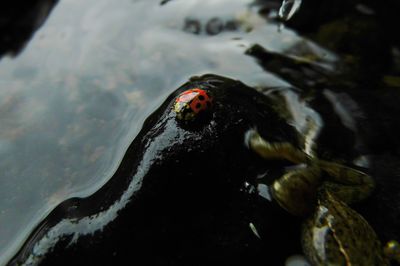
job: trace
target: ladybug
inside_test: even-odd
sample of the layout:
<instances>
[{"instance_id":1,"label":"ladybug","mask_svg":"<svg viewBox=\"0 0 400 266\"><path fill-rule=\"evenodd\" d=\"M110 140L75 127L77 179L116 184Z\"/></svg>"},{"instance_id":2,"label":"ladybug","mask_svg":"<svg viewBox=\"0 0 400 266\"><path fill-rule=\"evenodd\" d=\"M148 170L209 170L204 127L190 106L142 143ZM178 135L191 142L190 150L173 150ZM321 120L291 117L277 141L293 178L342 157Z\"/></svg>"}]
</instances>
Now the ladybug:
<instances>
[{"instance_id":1,"label":"ladybug","mask_svg":"<svg viewBox=\"0 0 400 266\"><path fill-rule=\"evenodd\" d=\"M199 115L208 111L209 111L212 106L213 99L209 92L202 89L197 88L193 88L185 91L178 95L175 101L173 108L176 114L177 119L184 121L192 121L199 117Z\"/></svg>"}]
</instances>

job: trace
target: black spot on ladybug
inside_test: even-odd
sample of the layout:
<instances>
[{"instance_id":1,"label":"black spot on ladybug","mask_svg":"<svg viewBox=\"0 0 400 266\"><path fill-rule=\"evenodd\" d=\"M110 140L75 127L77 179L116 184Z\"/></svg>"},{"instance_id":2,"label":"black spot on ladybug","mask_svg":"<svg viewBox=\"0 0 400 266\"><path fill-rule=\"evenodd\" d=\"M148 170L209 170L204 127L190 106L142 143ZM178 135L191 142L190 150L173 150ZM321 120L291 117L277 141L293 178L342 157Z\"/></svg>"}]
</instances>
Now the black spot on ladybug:
<instances>
[{"instance_id":1,"label":"black spot on ladybug","mask_svg":"<svg viewBox=\"0 0 400 266\"><path fill-rule=\"evenodd\" d=\"M200 109L201 108L201 104L199 103L196 104L196 109Z\"/></svg>"},{"instance_id":2,"label":"black spot on ladybug","mask_svg":"<svg viewBox=\"0 0 400 266\"><path fill-rule=\"evenodd\" d=\"M203 95L199 95L199 99L200 101L204 101L204 96Z\"/></svg>"}]
</instances>

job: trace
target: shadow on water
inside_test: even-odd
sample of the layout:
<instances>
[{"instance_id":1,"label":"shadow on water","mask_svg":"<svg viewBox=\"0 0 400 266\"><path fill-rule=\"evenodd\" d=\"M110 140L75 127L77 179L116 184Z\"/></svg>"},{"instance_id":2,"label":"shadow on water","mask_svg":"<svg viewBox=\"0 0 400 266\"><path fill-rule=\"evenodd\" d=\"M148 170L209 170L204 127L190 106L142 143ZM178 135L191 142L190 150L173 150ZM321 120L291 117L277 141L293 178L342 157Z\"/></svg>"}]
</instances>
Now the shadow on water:
<instances>
[{"instance_id":1,"label":"shadow on water","mask_svg":"<svg viewBox=\"0 0 400 266\"><path fill-rule=\"evenodd\" d=\"M279 1L234 1L230 0L176 1L123 0L117 4L112 0L68 1L49 1L32 2L0 11L0 91L0 264L5 264L23 247L13 261L37 262L44 258L48 265L79 261L83 264L145 260L152 264L186 264L190 261L230 263L237 262L258 263L265 260L280 265L289 256L301 253L298 234L300 222L263 199L242 191L244 183L268 170L272 179L279 170L271 166L267 167L243 147L241 140L245 130L256 125L278 139L291 139L292 129L316 142L315 151L319 156L369 168L378 183L375 195L354 208L366 217L383 241L400 237L400 229L396 224L400 217L400 190L400 143L398 136L400 88L400 54L398 36L387 27L396 20L391 7L398 5L393 1L381 6L372 1L339 1L333 6L327 1L305 1L283 28L278 17ZM169 95L192 76L213 73L242 81L249 92L242 95L239 88L229 99L225 94L214 124L202 133L184 133L173 121L168 112L174 95ZM259 110L270 110L250 101L253 90L246 85L255 88L272 99L287 121L279 123ZM205 164L212 180L192 169ZM140 133L143 122L159 105L161 109L148 119ZM310 118L318 130L310 130Z\"/></svg>"}]
</instances>

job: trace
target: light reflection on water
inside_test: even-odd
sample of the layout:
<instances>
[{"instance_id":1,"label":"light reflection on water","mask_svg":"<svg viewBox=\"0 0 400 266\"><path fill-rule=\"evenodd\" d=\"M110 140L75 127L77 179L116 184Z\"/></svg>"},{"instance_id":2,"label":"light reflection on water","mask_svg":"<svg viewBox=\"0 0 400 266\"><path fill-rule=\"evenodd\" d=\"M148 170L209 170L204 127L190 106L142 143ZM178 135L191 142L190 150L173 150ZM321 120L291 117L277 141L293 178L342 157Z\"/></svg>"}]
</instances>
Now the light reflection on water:
<instances>
[{"instance_id":1,"label":"light reflection on water","mask_svg":"<svg viewBox=\"0 0 400 266\"><path fill-rule=\"evenodd\" d=\"M266 72L250 57L243 54L254 42L274 51L284 51L302 39L287 29L279 33L276 25L268 23L258 15L256 6L250 6L251 1L233 0L211 0L173 1L161 6L158 0L129 1L93 0L63 0L57 5L44 25L34 36L22 53L16 58L3 58L0 64L0 264L5 263L41 219L60 202L72 196L84 196L94 192L112 176L129 144L140 129L143 121L165 98L168 94L191 76L206 73L211 73L233 77L253 86L287 86L287 83ZM191 34L182 30L186 18L197 19L203 27L210 19L217 17L224 21L235 20L242 25L237 31L226 31L214 36Z\"/></svg>"}]
</instances>

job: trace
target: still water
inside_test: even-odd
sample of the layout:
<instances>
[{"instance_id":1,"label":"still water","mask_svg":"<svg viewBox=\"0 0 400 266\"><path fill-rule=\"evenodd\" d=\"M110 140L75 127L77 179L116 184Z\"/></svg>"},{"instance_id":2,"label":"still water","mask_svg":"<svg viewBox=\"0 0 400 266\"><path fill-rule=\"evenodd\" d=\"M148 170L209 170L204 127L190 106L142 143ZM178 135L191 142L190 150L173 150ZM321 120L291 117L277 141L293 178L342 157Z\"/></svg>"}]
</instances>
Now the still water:
<instances>
[{"instance_id":1,"label":"still water","mask_svg":"<svg viewBox=\"0 0 400 266\"><path fill-rule=\"evenodd\" d=\"M251 86L271 86L288 87L290 84L263 70L254 58L244 54L247 49L256 43L269 50L283 53L298 44L331 62L335 60L335 56L289 30L271 22L259 13L260 7L249 0L179 0L160 4L160 0L86 0L62 0L56 5L43 25L33 36L21 53L14 57L4 56L0 62L0 264L5 264L15 253L34 227L59 203L70 197L84 197L94 192L112 176L123 156L126 149L139 130L144 119L165 99L168 94L193 75L212 73L239 79Z\"/></svg>"}]
</instances>

